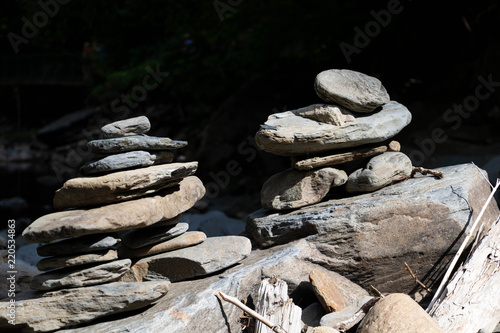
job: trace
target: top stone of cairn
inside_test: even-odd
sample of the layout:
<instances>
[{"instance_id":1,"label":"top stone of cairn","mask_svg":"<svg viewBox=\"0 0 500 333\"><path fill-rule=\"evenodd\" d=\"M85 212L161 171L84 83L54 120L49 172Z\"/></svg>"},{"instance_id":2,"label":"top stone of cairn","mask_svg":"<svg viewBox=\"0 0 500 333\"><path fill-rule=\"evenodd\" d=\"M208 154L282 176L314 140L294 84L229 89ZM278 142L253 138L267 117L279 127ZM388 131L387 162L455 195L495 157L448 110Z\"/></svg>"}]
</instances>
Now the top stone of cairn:
<instances>
[{"instance_id":1,"label":"top stone of cairn","mask_svg":"<svg viewBox=\"0 0 500 333\"><path fill-rule=\"evenodd\" d=\"M336 103L352 111L367 113L374 111L378 107L383 105L389 102L390 98L385 88L379 79L355 71L347 70L331 69L319 73L316 77L314 87L317 94L321 99L329 103Z\"/></svg>"},{"instance_id":2,"label":"top stone of cairn","mask_svg":"<svg viewBox=\"0 0 500 333\"><path fill-rule=\"evenodd\" d=\"M134 135L138 135L146 133L150 130L151 126L149 120L146 116L141 116L133 118L114 122L106 125L101 128L101 132L102 132L105 138L112 138L130 136Z\"/></svg>"}]
</instances>

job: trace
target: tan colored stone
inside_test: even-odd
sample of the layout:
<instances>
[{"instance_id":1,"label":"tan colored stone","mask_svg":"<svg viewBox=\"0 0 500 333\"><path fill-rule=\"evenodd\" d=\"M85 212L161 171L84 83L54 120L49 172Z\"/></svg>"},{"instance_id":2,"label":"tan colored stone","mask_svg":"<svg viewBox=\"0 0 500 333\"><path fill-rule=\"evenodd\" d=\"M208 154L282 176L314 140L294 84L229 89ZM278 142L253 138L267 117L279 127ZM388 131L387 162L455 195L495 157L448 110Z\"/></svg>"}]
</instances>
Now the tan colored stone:
<instances>
[{"instance_id":1,"label":"tan colored stone","mask_svg":"<svg viewBox=\"0 0 500 333\"><path fill-rule=\"evenodd\" d=\"M161 243L135 249L131 249L123 244L119 247L119 256L123 258L128 257L132 258L149 256L155 254L171 251L187 247L201 243L207 238L203 232L195 231L190 231L174 238Z\"/></svg>"},{"instance_id":2,"label":"tan colored stone","mask_svg":"<svg viewBox=\"0 0 500 333\"><path fill-rule=\"evenodd\" d=\"M333 279L318 270L314 270L310 272L309 278L312 285L314 291L318 299L327 313L334 312L338 311L348 306L348 302L345 298L337 285Z\"/></svg>"},{"instance_id":3,"label":"tan colored stone","mask_svg":"<svg viewBox=\"0 0 500 333\"><path fill-rule=\"evenodd\" d=\"M339 331L331 327L321 326L317 327L314 327L311 332L312 333L339 333Z\"/></svg>"},{"instance_id":4,"label":"tan colored stone","mask_svg":"<svg viewBox=\"0 0 500 333\"><path fill-rule=\"evenodd\" d=\"M187 163L175 163L151 166L150 167L118 172L98 177L81 177L71 179L64 183L63 187L56 191L54 198L54 208L58 209L107 204L131 199L152 194L166 187L174 186L179 183L182 179L195 173L198 165L197 161Z\"/></svg>"},{"instance_id":5,"label":"tan colored stone","mask_svg":"<svg viewBox=\"0 0 500 333\"><path fill-rule=\"evenodd\" d=\"M325 123L337 126L344 126L345 122L355 121L355 119L349 111L342 107L335 105L319 104L315 104L302 108L293 111L296 115L318 121L319 122Z\"/></svg>"},{"instance_id":6,"label":"tan colored stone","mask_svg":"<svg viewBox=\"0 0 500 333\"><path fill-rule=\"evenodd\" d=\"M326 195L332 186L339 186L345 183L347 179L347 175L345 171L327 167L318 170L306 171L299 171L295 169L289 169L272 176L264 184L261 191L261 205L266 208L280 210L298 208L308 205L320 202Z\"/></svg>"},{"instance_id":7,"label":"tan colored stone","mask_svg":"<svg viewBox=\"0 0 500 333\"><path fill-rule=\"evenodd\" d=\"M361 333L398 333L402 332L409 333L444 333L436 321L421 307L407 295L403 294L390 294L377 302L370 310L364 319Z\"/></svg>"},{"instance_id":8,"label":"tan colored stone","mask_svg":"<svg viewBox=\"0 0 500 333\"><path fill-rule=\"evenodd\" d=\"M75 255L67 256L59 256L41 259L37 264L37 268L42 271L50 270L87 264L94 263L104 262L113 260L118 259L117 251L112 249L99 253L92 253Z\"/></svg>"},{"instance_id":9,"label":"tan colored stone","mask_svg":"<svg viewBox=\"0 0 500 333\"><path fill-rule=\"evenodd\" d=\"M171 219L192 207L206 192L201 180L194 176L190 176L182 180L178 187L166 189L160 194L153 197L147 197L109 205L98 208L83 210L73 210L54 213L40 217L24 230L23 238L31 242L48 242L53 240L99 233L111 232L145 227L166 219Z\"/></svg>"}]
</instances>

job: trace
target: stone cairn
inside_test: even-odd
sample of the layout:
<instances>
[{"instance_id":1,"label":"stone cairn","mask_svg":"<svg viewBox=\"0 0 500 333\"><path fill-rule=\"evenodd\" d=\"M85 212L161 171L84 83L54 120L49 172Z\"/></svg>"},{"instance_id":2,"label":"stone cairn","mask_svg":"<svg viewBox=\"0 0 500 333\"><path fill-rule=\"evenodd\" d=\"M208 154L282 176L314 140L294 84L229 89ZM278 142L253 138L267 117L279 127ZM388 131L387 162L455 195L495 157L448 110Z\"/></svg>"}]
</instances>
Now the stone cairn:
<instances>
[{"instance_id":1,"label":"stone cairn","mask_svg":"<svg viewBox=\"0 0 500 333\"><path fill-rule=\"evenodd\" d=\"M264 183L261 193L261 203L264 208L276 210L295 209L320 202L333 187L344 186L347 192L372 192L390 184L395 180L410 176L413 168L409 157L400 152L400 144L396 141L386 142L411 122L411 114L406 107L390 99L386 90L378 79L355 71L331 69L320 73L316 77L314 87L317 94L321 99L330 104L316 104L295 110L272 114L256 134L257 145L265 151L278 155L291 157L292 168L272 176ZM354 171L348 177L346 171L332 167L363 158L371 158L365 167ZM352 149L359 146L364 148Z\"/></svg>"},{"instance_id":2,"label":"stone cairn","mask_svg":"<svg viewBox=\"0 0 500 333\"><path fill-rule=\"evenodd\" d=\"M188 231L189 224L182 221L182 213L189 209L205 195L205 189L200 179L193 175L197 169L197 162L171 163L174 157L173 150L187 146L187 142L144 135L151 128L148 118L142 116L109 124L101 128L104 139L90 141L86 144L92 152L107 155L101 159L83 165L79 171L86 176L70 179L55 193L54 207L62 211L39 217L23 233L23 238L31 242L45 243L37 248L38 255L47 257L40 260L37 265L40 271L49 271L32 277L30 287L35 290L44 291L65 288L73 288L104 284L112 281L139 282L146 280L162 281L163 284L206 275L235 264L246 257L251 251L250 241L246 237L232 236L207 238L202 231Z\"/></svg>"}]
</instances>

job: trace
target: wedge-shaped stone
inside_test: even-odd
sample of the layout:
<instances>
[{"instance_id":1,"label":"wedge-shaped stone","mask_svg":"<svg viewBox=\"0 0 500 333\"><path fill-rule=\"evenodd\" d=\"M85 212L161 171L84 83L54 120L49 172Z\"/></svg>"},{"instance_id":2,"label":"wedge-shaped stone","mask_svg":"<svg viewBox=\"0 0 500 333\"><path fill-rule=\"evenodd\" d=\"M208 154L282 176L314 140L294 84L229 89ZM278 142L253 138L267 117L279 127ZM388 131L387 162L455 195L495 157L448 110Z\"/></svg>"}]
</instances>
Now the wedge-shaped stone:
<instances>
[{"instance_id":1,"label":"wedge-shaped stone","mask_svg":"<svg viewBox=\"0 0 500 333\"><path fill-rule=\"evenodd\" d=\"M197 231L190 231L184 233L181 235L158 244L149 245L141 248L134 249L130 248L125 245L120 246L119 251L119 256L123 258L130 257L130 258L143 257L184 248L195 245L201 243L207 239L207 237L203 232Z\"/></svg>"},{"instance_id":2,"label":"wedge-shaped stone","mask_svg":"<svg viewBox=\"0 0 500 333\"><path fill-rule=\"evenodd\" d=\"M251 244L248 238L240 236L209 237L202 243L197 245L144 258L138 261L135 265L143 266L147 265L147 272L144 278L150 280L166 279L172 282L179 281L199 276L207 275L221 270L231 266L239 262L248 256L251 251Z\"/></svg>"},{"instance_id":3,"label":"wedge-shaped stone","mask_svg":"<svg viewBox=\"0 0 500 333\"><path fill-rule=\"evenodd\" d=\"M182 179L195 173L198 165L197 161L187 163L177 163L167 164L132 170L117 172L103 176L97 177L82 177L70 179L64 183L63 187L56 191L54 198L54 207L58 209L96 205L100 205L127 200L151 194L157 192L158 190L178 184Z\"/></svg>"},{"instance_id":4,"label":"wedge-shaped stone","mask_svg":"<svg viewBox=\"0 0 500 333\"><path fill-rule=\"evenodd\" d=\"M319 104L315 104L302 108L293 111L294 114L320 122L329 124L337 126L343 126L347 122L351 122L355 120L351 112L339 106L333 105Z\"/></svg>"},{"instance_id":5,"label":"wedge-shaped stone","mask_svg":"<svg viewBox=\"0 0 500 333\"><path fill-rule=\"evenodd\" d=\"M348 302L342 294L339 288L332 277L329 276L318 270L312 270L310 273L309 278L313 288L315 294L326 312L326 313L335 312L340 310L348 306L350 304Z\"/></svg>"},{"instance_id":6,"label":"wedge-shaped stone","mask_svg":"<svg viewBox=\"0 0 500 333\"><path fill-rule=\"evenodd\" d=\"M351 192L372 192L390 184L394 180L410 176L412 169L412 163L408 156L400 152L384 152L383 154L373 157L368 163L366 167L355 171L350 175L346 184L346 191Z\"/></svg>"},{"instance_id":7,"label":"wedge-shaped stone","mask_svg":"<svg viewBox=\"0 0 500 333\"><path fill-rule=\"evenodd\" d=\"M381 142L391 138L411 122L411 114L406 107L396 102L392 101L383 106L380 111L367 115L355 115L355 121L345 123L344 127L319 122L296 115L290 111L270 115L264 126L256 134L256 143L262 150L278 155L289 156L320 152L336 149L354 147L366 144Z\"/></svg>"},{"instance_id":8,"label":"wedge-shaped stone","mask_svg":"<svg viewBox=\"0 0 500 333\"><path fill-rule=\"evenodd\" d=\"M8 323L9 305L8 299L4 299L0 304L0 327L7 330L13 328L41 332L46 332L89 322L95 319L118 313L139 309L147 306L167 294L170 283L166 281L133 283L117 282L101 285L55 291L41 294L30 291L24 291L16 294L16 300L15 327Z\"/></svg>"},{"instance_id":9,"label":"wedge-shaped stone","mask_svg":"<svg viewBox=\"0 0 500 333\"><path fill-rule=\"evenodd\" d=\"M119 154L111 155L96 161L88 162L80 168L80 172L85 175L102 174L126 169L151 166L152 165L168 163L173 161L174 154L169 151L160 151L152 153L144 151L133 151Z\"/></svg>"},{"instance_id":10,"label":"wedge-shaped stone","mask_svg":"<svg viewBox=\"0 0 500 333\"><path fill-rule=\"evenodd\" d=\"M120 243L120 240L116 234L97 234L61 240L56 242L41 245L36 249L39 256L55 256L95 252L100 250L104 250L117 247L115 246Z\"/></svg>"},{"instance_id":11,"label":"wedge-shaped stone","mask_svg":"<svg viewBox=\"0 0 500 333\"><path fill-rule=\"evenodd\" d=\"M58 256L47 258L41 259L37 264L37 268L42 271L76 266L94 263L104 262L118 259L117 250L108 250L100 253L93 253L81 254L66 256Z\"/></svg>"},{"instance_id":12,"label":"wedge-shaped stone","mask_svg":"<svg viewBox=\"0 0 500 333\"><path fill-rule=\"evenodd\" d=\"M419 272L422 282L432 289L458 248L471 223L479 213L490 193L490 187L476 167L470 164L438 168L445 176L440 180L432 176L417 175L413 178L383 188L375 192L346 198L330 200L289 212L278 212L262 209L251 214L247 219L246 232L258 246L272 246L303 238L324 254L324 258L315 257L315 262L342 274L365 288L375 284L381 292L398 292L409 293L415 286L415 282L409 274L402 274L404 267L401 263L407 262L414 271ZM500 214L497 204L492 201L483 215L484 231Z\"/></svg>"},{"instance_id":13,"label":"wedge-shaped stone","mask_svg":"<svg viewBox=\"0 0 500 333\"><path fill-rule=\"evenodd\" d=\"M52 290L64 288L71 288L95 285L104 283L116 280L130 269L131 263L131 259L122 259L94 266L86 266L74 268L70 268L55 270L35 276L31 279L30 287L35 290Z\"/></svg>"},{"instance_id":14,"label":"wedge-shaped stone","mask_svg":"<svg viewBox=\"0 0 500 333\"><path fill-rule=\"evenodd\" d=\"M121 137L133 135L137 135L146 133L150 130L151 126L149 119L145 116L138 116L140 117L131 118L124 120L114 122L106 125L101 128L101 132L105 135L103 136L107 138Z\"/></svg>"},{"instance_id":15,"label":"wedge-shaped stone","mask_svg":"<svg viewBox=\"0 0 500 333\"><path fill-rule=\"evenodd\" d=\"M122 235L122 241L127 247L135 249L169 240L182 234L186 232L189 228L189 224L183 222L177 224L163 227L151 228L144 228L130 231Z\"/></svg>"},{"instance_id":16,"label":"wedge-shaped stone","mask_svg":"<svg viewBox=\"0 0 500 333\"><path fill-rule=\"evenodd\" d=\"M131 136L116 138L105 139L89 141L86 145L95 153L103 153L107 154L137 150L168 150L182 148L188 145L187 141L179 141L168 138L146 136L145 134L140 136Z\"/></svg>"},{"instance_id":17,"label":"wedge-shaped stone","mask_svg":"<svg viewBox=\"0 0 500 333\"><path fill-rule=\"evenodd\" d=\"M304 206L320 202L326 195L332 186L339 186L343 184L347 181L347 175L345 171L327 167L321 169L309 171L301 171L294 169L288 169L269 178L264 184L261 191L261 205L265 208L280 210L304 207Z\"/></svg>"},{"instance_id":18,"label":"wedge-shaped stone","mask_svg":"<svg viewBox=\"0 0 500 333\"><path fill-rule=\"evenodd\" d=\"M112 232L145 227L164 220L173 218L192 207L206 192L201 180L194 176L190 176L182 180L178 186L166 189L154 196L137 199L86 210L73 210L54 213L40 217L24 230L23 238L31 242L46 242L58 239L108 232Z\"/></svg>"},{"instance_id":19,"label":"wedge-shaped stone","mask_svg":"<svg viewBox=\"0 0 500 333\"><path fill-rule=\"evenodd\" d=\"M378 79L356 71L333 69L324 71L318 74L315 80L314 88L318 96L325 101L331 103L337 103L353 111L360 112L371 112L376 108L389 102L389 96L385 88Z\"/></svg>"}]
</instances>

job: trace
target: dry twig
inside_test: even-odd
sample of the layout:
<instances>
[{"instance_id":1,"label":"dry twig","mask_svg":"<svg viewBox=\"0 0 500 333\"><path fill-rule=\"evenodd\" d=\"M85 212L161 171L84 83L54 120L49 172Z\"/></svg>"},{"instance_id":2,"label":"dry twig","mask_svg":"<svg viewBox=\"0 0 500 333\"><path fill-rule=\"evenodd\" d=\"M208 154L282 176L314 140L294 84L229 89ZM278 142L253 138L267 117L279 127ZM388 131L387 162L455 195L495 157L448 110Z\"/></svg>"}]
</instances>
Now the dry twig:
<instances>
[{"instance_id":1,"label":"dry twig","mask_svg":"<svg viewBox=\"0 0 500 333\"><path fill-rule=\"evenodd\" d=\"M277 333L288 333L278 325L276 325L247 306L238 300L237 298L229 296L220 291L219 291L215 294L223 300L233 304L234 305L238 307L247 313L247 314L260 321L267 326Z\"/></svg>"},{"instance_id":2,"label":"dry twig","mask_svg":"<svg viewBox=\"0 0 500 333\"><path fill-rule=\"evenodd\" d=\"M417 284L418 284L427 291L430 292L432 292L432 290L423 284L415 275L412 271L408 264L405 261L404 263L405 265L410 274L413 278Z\"/></svg>"},{"instance_id":3,"label":"dry twig","mask_svg":"<svg viewBox=\"0 0 500 333\"><path fill-rule=\"evenodd\" d=\"M444 177L444 173L443 172L430 169L428 169L421 167L413 167L412 173L411 173L410 177L414 177L414 176L417 172L422 174L423 175L431 174L432 175L440 179Z\"/></svg>"},{"instance_id":4,"label":"dry twig","mask_svg":"<svg viewBox=\"0 0 500 333\"><path fill-rule=\"evenodd\" d=\"M383 294L372 285L370 285L370 290L379 297L382 298L384 298Z\"/></svg>"}]
</instances>

